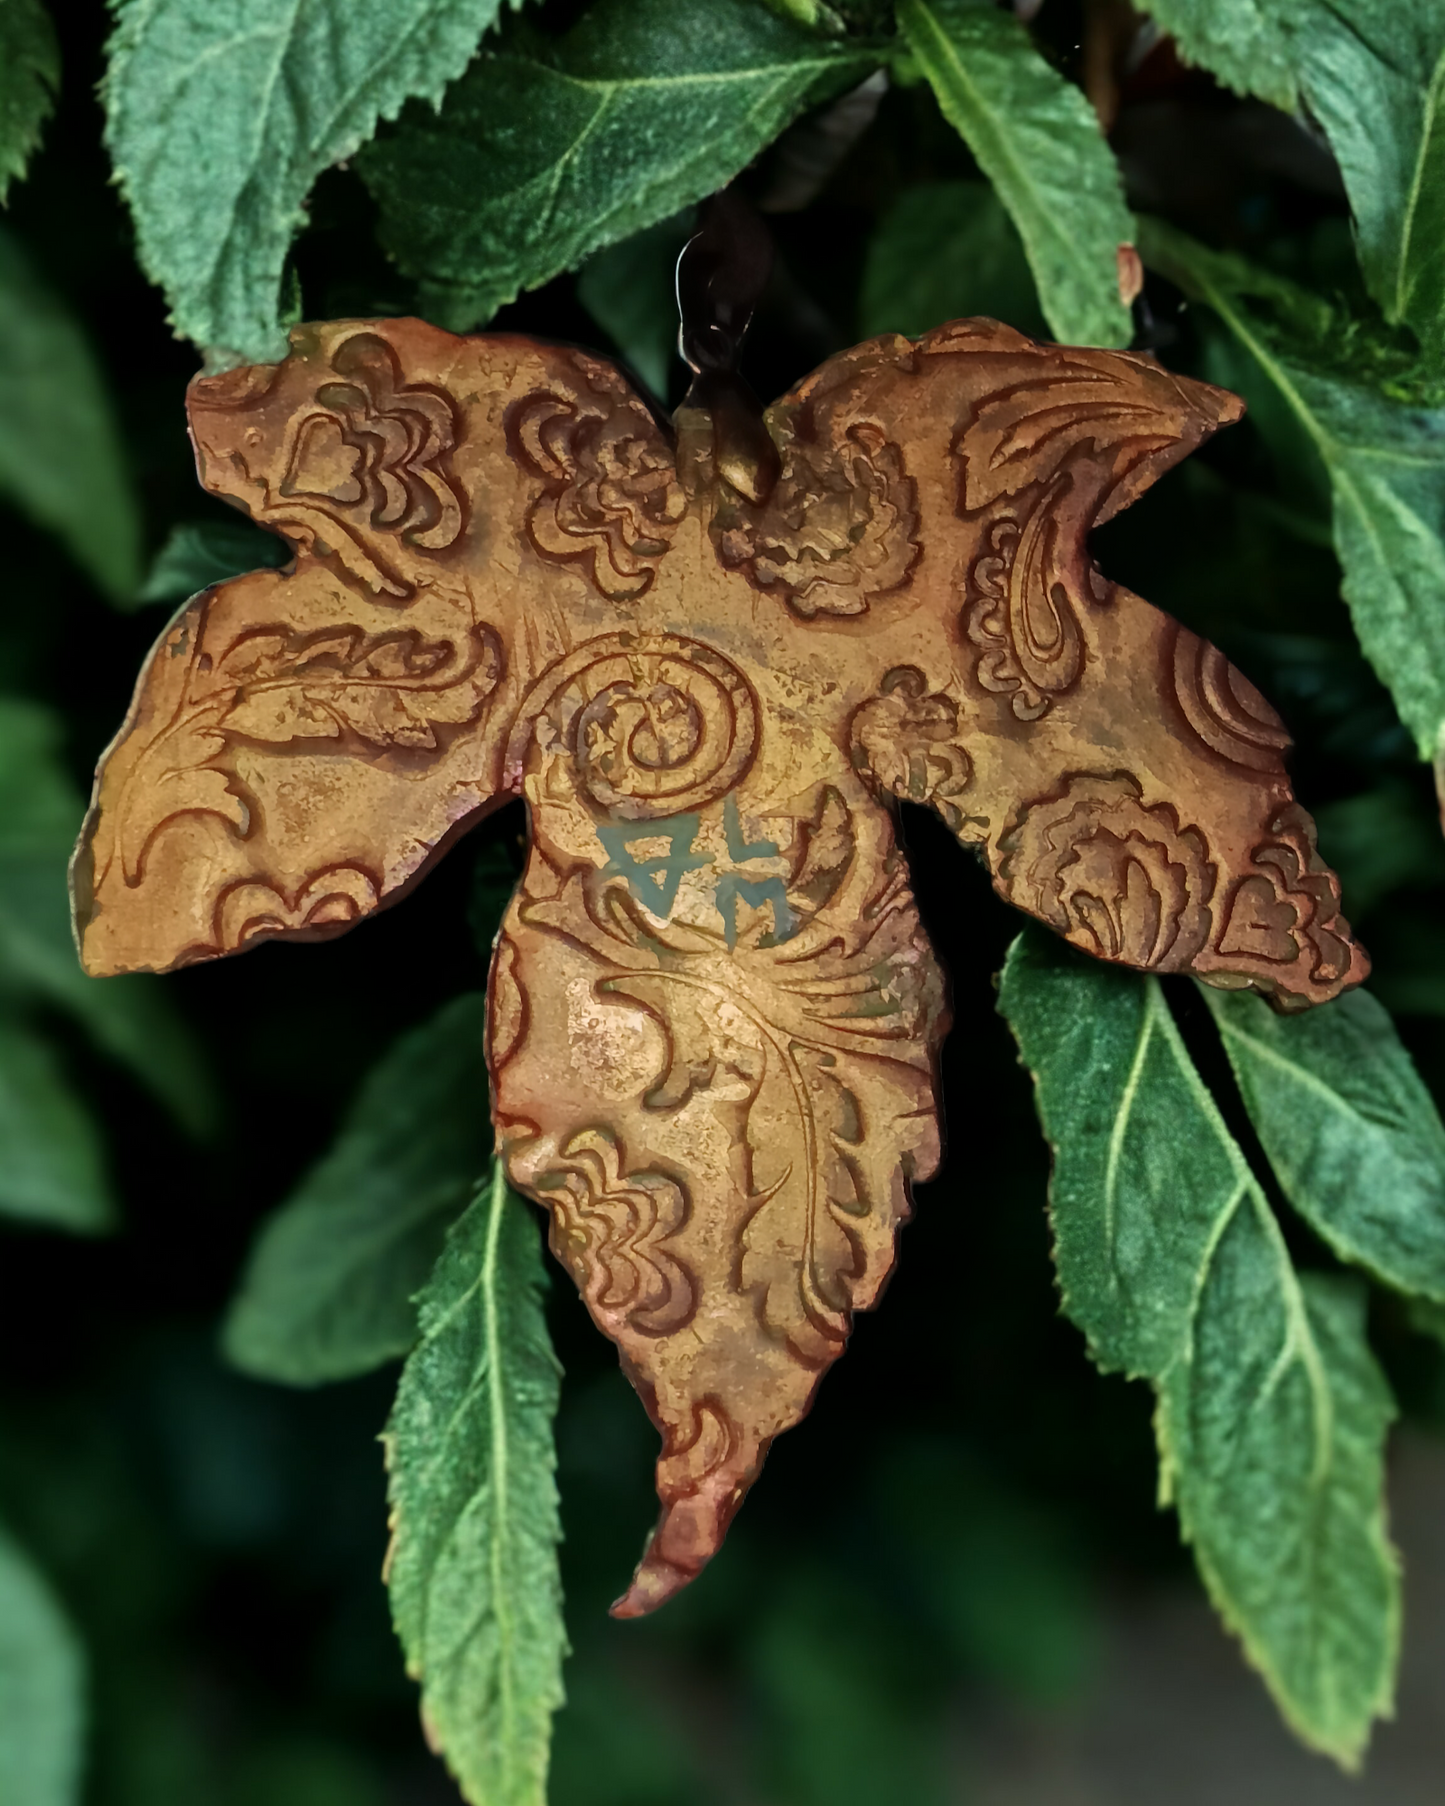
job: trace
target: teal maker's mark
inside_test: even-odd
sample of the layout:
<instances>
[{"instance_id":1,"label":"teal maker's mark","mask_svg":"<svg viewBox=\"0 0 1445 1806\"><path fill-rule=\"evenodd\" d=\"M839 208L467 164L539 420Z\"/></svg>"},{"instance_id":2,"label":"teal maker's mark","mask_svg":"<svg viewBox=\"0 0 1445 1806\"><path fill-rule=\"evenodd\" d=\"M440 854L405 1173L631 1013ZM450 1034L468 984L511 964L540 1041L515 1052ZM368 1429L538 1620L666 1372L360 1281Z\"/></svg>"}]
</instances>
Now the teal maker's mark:
<instances>
[{"instance_id":1,"label":"teal maker's mark","mask_svg":"<svg viewBox=\"0 0 1445 1806\"><path fill-rule=\"evenodd\" d=\"M711 855L692 850L701 820L695 812L634 824L599 824L597 834L609 858L602 875L622 878L637 901L664 921L670 915L684 874L715 863ZM773 920L771 945L786 940L796 927L783 879L775 874L752 879L736 869L725 870L717 877L714 902L723 922L729 950L737 946L737 905L740 900L756 909L769 902ZM724 830L731 869L780 854L772 841L744 842L735 796L729 795L724 802ZM661 838L669 841L668 853L639 859L632 854L632 843Z\"/></svg>"},{"instance_id":2,"label":"teal maker's mark","mask_svg":"<svg viewBox=\"0 0 1445 1806\"><path fill-rule=\"evenodd\" d=\"M782 942L793 932L794 924L784 881L775 875L751 880L735 870L729 870L718 878L714 903L723 921L729 950L735 949L737 939L736 907L739 899L756 909L766 902L771 903L773 922L770 944ZM770 840L744 843L735 795L729 794L724 802L724 824L728 855L734 867L759 859L779 857L779 848Z\"/></svg>"},{"instance_id":3,"label":"teal maker's mark","mask_svg":"<svg viewBox=\"0 0 1445 1806\"><path fill-rule=\"evenodd\" d=\"M694 852L691 847L701 820L696 813L668 817L634 825L598 824L597 834L610 859L602 874L624 878L635 899L664 920L670 915L682 878L687 872L713 863L710 855ZM632 842L664 838L670 842L668 854L636 860L631 853Z\"/></svg>"}]
</instances>

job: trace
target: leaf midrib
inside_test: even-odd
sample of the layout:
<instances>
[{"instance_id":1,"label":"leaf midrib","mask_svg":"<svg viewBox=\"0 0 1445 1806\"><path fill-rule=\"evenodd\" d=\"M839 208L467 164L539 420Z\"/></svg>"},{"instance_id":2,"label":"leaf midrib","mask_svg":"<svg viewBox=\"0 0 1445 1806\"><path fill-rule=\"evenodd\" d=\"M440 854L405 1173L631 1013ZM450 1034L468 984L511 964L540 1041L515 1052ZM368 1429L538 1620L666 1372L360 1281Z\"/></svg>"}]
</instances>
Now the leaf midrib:
<instances>
[{"instance_id":1,"label":"leaf midrib","mask_svg":"<svg viewBox=\"0 0 1445 1806\"><path fill-rule=\"evenodd\" d=\"M510 1539L509 1445L497 1318L498 1297L497 1274L500 1228L507 1201L507 1189L502 1160L498 1154L493 1161L482 1285L487 1374L488 1425L492 1456L492 1510L489 1521L492 1594L498 1633L498 1679L501 1732L498 1745L508 1769L513 1748L516 1710L513 1646L516 1627L509 1593L504 1584L505 1552Z\"/></svg>"},{"instance_id":2,"label":"leaf midrib","mask_svg":"<svg viewBox=\"0 0 1445 1806\"><path fill-rule=\"evenodd\" d=\"M558 80L588 92L599 92L609 98L617 92L696 86L709 86L756 82L775 77L782 78L839 69L853 63L880 60L868 52L860 50L710 72L703 71L652 76L580 76L568 70L508 53L493 53L488 60L497 63L508 63L531 70L541 70Z\"/></svg>"},{"instance_id":3,"label":"leaf midrib","mask_svg":"<svg viewBox=\"0 0 1445 1806\"><path fill-rule=\"evenodd\" d=\"M927 0L904 0L904 11L919 15L942 47L945 61L956 71L960 87L964 89L972 105L976 119L985 123L991 131L994 152L1008 169L1010 178L1026 193L1036 214L1041 216L1052 232L1053 226L1051 211L1025 167L1018 162L1007 136L996 124L997 115L989 110L948 35L939 22ZM1054 233L1062 239L1063 233Z\"/></svg>"},{"instance_id":4,"label":"leaf midrib","mask_svg":"<svg viewBox=\"0 0 1445 1806\"><path fill-rule=\"evenodd\" d=\"M1236 1179L1236 1186L1214 1225L1199 1267L1189 1314L1188 1349L1183 1358L1192 1361L1194 1323L1200 1297L1220 1241L1240 1203L1246 1195L1274 1255L1279 1288L1286 1314L1287 1331L1282 1354L1296 1346L1310 1385L1315 1446L1310 1485L1318 1493L1328 1479L1333 1460L1334 1404L1323 1361L1308 1320L1303 1294L1278 1223L1256 1179L1187 1052L1175 1020L1163 1003L1157 978L1146 979L1160 1016L1161 1032L1195 1106L1223 1150Z\"/></svg>"},{"instance_id":5,"label":"leaf midrib","mask_svg":"<svg viewBox=\"0 0 1445 1806\"><path fill-rule=\"evenodd\" d=\"M1272 1047L1247 1032L1216 1018L1221 1034L1227 1043L1231 1040L1247 1048L1264 1062L1286 1073L1297 1083L1321 1097L1337 1111L1372 1132L1410 1126L1400 1119L1387 1121L1366 1114L1342 1093L1302 1065L1285 1057Z\"/></svg>"},{"instance_id":6,"label":"leaf midrib","mask_svg":"<svg viewBox=\"0 0 1445 1806\"><path fill-rule=\"evenodd\" d=\"M1360 520L1380 569L1389 570L1387 552L1364 497L1357 484L1345 453L1349 450L1327 430L1291 380L1287 372L1214 283L1206 277L1198 279L1208 301L1218 311L1278 389L1314 443L1340 497Z\"/></svg>"},{"instance_id":7,"label":"leaf midrib","mask_svg":"<svg viewBox=\"0 0 1445 1806\"><path fill-rule=\"evenodd\" d=\"M1445 86L1445 49L1438 57L1425 91L1421 132L1410 185L1402 218L1399 249L1394 274L1392 308L1387 308L1387 317L1396 322L1404 320L1413 289L1409 267L1415 221L1423 191L1424 174L1430 145L1437 125Z\"/></svg>"}]
</instances>

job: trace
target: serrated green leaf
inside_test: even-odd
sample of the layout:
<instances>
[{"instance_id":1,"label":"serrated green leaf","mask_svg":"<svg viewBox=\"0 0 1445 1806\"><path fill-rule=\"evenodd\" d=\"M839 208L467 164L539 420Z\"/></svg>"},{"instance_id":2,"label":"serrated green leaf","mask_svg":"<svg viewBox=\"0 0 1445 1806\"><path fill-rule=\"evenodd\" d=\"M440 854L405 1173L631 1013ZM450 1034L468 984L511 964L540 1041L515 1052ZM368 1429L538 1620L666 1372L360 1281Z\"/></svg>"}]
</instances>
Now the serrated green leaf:
<instances>
[{"instance_id":1,"label":"serrated green leaf","mask_svg":"<svg viewBox=\"0 0 1445 1806\"><path fill-rule=\"evenodd\" d=\"M1183 59L1214 74L1221 82L1241 93L1253 94L1289 111L1298 103L1298 60L1291 20L1309 0L1172 0L1150 0L1150 14L1175 40Z\"/></svg>"},{"instance_id":2,"label":"serrated green leaf","mask_svg":"<svg viewBox=\"0 0 1445 1806\"><path fill-rule=\"evenodd\" d=\"M154 559L142 585L122 606L138 607L153 603L182 601L219 582L256 569L281 566L290 557L290 548L277 536L247 522L216 520L184 523L173 528Z\"/></svg>"},{"instance_id":3,"label":"serrated green leaf","mask_svg":"<svg viewBox=\"0 0 1445 1806\"><path fill-rule=\"evenodd\" d=\"M1238 90L1291 109L1302 102L1330 142L1348 193L1362 269L1371 292L1391 322L1408 322L1432 356L1445 351L1445 8L1436 0L1151 0L1150 13L1176 38L1184 55Z\"/></svg>"},{"instance_id":4,"label":"serrated green leaf","mask_svg":"<svg viewBox=\"0 0 1445 1806\"><path fill-rule=\"evenodd\" d=\"M1141 222L1141 247L1148 262L1216 313L1245 355L1237 379L1248 401L1251 388L1264 383L1284 401L1326 471L1331 488L1333 536L1343 570L1343 589L1362 648L1392 696L1424 759L1436 758L1445 734L1445 406L1418 406L1393 398L1366 375L1359 377L1305 356L1247 299L1254 294L1287 306L1288 286L1157 221Z\"/></svg>"},{"instance_id":5,"label":"serrated green leaf","mask_svg":"<svg viewBox=\"0 0 1445 1806\"><path fill-rule=\"evenodd\" d=\"M80 1233L99 1233L114 1224L115 1211L96 1128L65 1077L50 1046L30 1029L0 1020L0 1213L45 1227Z\"/></svg>"},{"instance_id":6,"label":"serrated green leaf","mask_svg":"<svg viewBox=\"0 0 1445 1806\"><path fill-rule=\"evenodd\" d=\"M58 297L38 278L15 235L0 227L0 495L13 502L44 529L56 533L79 564L110 598L128 596L138 580L140 527L137 501L103 377L82 329Z\"/></svg>"},{"instance_id":7,"label":"serrated green leaf","mask_svg":"<svg viewBox=\"0 0 1445 1806\"><path fill-rule=\"evenodd\" d=\"M1311 4L1297 28L1301 89L1312 116L1324 130L1339 163L1353 215L1361 267L1370 290L1390 321L1409 323L1432 358L1445 352L1445 8L1436 0L1329 0L1328 4Z\"/></svg>"},{"instance_id":8,"label":"serrated green leaf","mask_svg":"<svg viewBox=\"0 0 1445 1806\"><path fill-rule=\"evenodd\" d=\"M1086 98L1039 56L1022 24L1010 14L976 0L899 0L897 15L909 47L933 88L944 114L962 136L1018 228L1049 326L1062 343L1127 345L1132 335L1131 315L1120 297L1118 251L1134 239L1118 167Z\"/></svg>"},{"instance_id":9,"label":"serrated green leaf","mask_svg":"<svg viewBox=\"0 0 1445 1806\"><path fill-rule=\"evenodd\" d=\"M44 0L0 0L0 204L6 201L11 180L22 176L29 158L39 142L43 124L52 111L60 77L59 45Z\"/></svg>"},{"instance_id":10,"label":"serrated green leaf","mask_svg":"<svg viewBox=\"0 0 1445 1806\"><path fill-rule=\"evenodd\" d=\"M904 190L890 208L869 243L860 297L860 333L865 337L893 331L915 338L943 321L975 315L997 318L1035 337L1048 332L1019 235L994 191L984 182L927 182Z\"/></svg>"},{"instance_id":11,"label":"serrated green leaf","mask_svg":"<svg viewBox=\"0 0 1445 1806\"><path fill-rule=\"evenodd\" d=\"M448 1227L465 1208L488 1161L492 1142L483 1051L484 997L468 993L398 1041L369 1074L330 1151L263 1226L224 1326L224 1348L232 1364L257 1377L294 1385L311 1385L360 1375L408 1352L417 1340L416 1295L437 1262Z\"/></svg>"},{"instance_id":12,"label":"serrated green leaf","mask_svg":"<svg viewBox=\"0 0 1445 1806\"><path fill-rule=\"evenodd\" d=\"M1155 1384L1162 1496L1173 1501L1211 1596L1300 1738L1348 1766L1358 1764L1374 1718L1390 1710L1398 1651L1399 1573L1385 1530L1382 1445L1393 1402L1364 1338L1364 1294L1357 1281L1296 1273L1269 1204L1189 1057L1157 979L1123 973L1075 954L1041 931L1029 930L1013 944L1001 982L1001 1005L1036 1081L1040 1117L1055 1154L1050 1213L1065 1311L1084 1331L1096 1363Z\"/></svg>"},{"instance_id":13,"label":"serrated green leaf","mask_svg":"<svg viewBox=\"0 0 1445 1806\"><path fill-rule=\"evenodd\" d=\"M411 96L436 104L497 18L503 0L118 0L105 89L108 146L136 223L140 257L147 274L165 289L175 330L206 348L211 367L279 359L288 349L278 316L286 250L304 219L303 202L320 173L350 155Z\"/></svg>"},{"instance_id":14,"label":"serrated green leaf","mask_svg":"<svg viewBox=\"0 0 1445 1806\"><path fill-rule=\"evenodd\" d=\"M545 38L520 23L497 48L485 50L435 115L415 106L358 158L358 166L380 205L382 241L404 271L420 280L432 315L456 331L478 325L514 297L724 186L804 108L860 81L877 67L878 56L865 47L811 34L753 0L598 0L563 38Z\"/></svg>"},{"instance_id":15,"label":"serrated green leaf","mask_svg":"<svg viewBox=\"0 0 1445 1806\"><path fill-rule=\"evenodd\" d=\"M0 697L0 993L15 1003L42 1001L63 1008L79 1021L99 1048L128 1066L194 1133L204 1133L215 1119L216 1105L205 1062L193 1039L178 1020L159 981L143 976L101 980L89 978L80 966L71 933L65 872L83 812L82 799L59 761L60 724L47 708L21 699Z\"/></svg>"},{"instance_id":16,"label":"serrated green leaf","mask_svg":"<svg viewBox=\"0 0 1445 1806\"><path fill-rule=\"evenodd\" d=\"M1289 1201L1342 1259L1359 1264L1393 1287L1445 1302L1445 1128L1386 1010L1371 996L1357 989L1323 1008L1287 1018L1274 1014L1258 997L1201 987L1219 1029L1251 1119L1273 1169Z\"/></svg>"},{"instance_id":17,"label":"serrated green leaf","mask_svg":"<svg viewBox=\"0 0 1445 1806\"><path fill-rule=\"evenodd\" d=\"M388 1576L393 1615L411 1674L421 1682L423 1723L473 1806L545 1806L551 1716L562 1703L561 1663L566 1652L557 1557L560 1534L552 1427L561 1374L548 1338L541 1302L545 1282L537 1220L526 1202L509 1191L498 1162L487 1185L451 1232L435 1272L419 1299L422 1339L406 1363L385 1439L393 1521Z\"/></svg>"},{"instance_id":18,"label":"serrated green leaf","mask_svg":"<svg viewBox=\"0 0 1445 1806\"><path fill-rule=\"evenodd\" d=\"M8 1806L78 1806L81 1794L85 1723L85 1666L82 1648L48 1584L9 1534L0 1529L0 1799Z\"/></svg>"}]
</instances>

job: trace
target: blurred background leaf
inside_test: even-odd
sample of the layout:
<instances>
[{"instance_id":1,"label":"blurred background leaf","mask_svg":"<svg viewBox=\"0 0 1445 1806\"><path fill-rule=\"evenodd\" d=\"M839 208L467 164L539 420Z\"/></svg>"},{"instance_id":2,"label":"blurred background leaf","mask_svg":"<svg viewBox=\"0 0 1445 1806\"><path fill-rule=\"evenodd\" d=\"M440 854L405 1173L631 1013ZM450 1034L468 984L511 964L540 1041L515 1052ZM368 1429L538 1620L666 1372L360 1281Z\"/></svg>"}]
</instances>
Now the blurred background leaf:
<instances>
[{"instance_id":1,"label":"blurred background leaf","mask_svg":"<svg viewBox=\"0 0 1445 1806\"><path fill-rule=\"evenodd\" d=\"M264 1225L223 1328L225 1351L237 1368L258 1377L302 1386L353 1377L407 1353L417 1336L416 1296L436 1264L449 1227L467 1206L492 1150L487 1074L483 1057L484 997L475 993L459 997L396 1044L370 1074L328 1154Z\"/></svg>"},{"instance_id":2,"label":"blurred background leaf","mask_svg":"<svg viewBox=\"0 0 1445 1806\"><path fill-rule=\"evenodd\" d=\"M669 375L678 357L678 325L675 282L677 260L692 228L690 210L684 210L593 254L582 267L577 278L578 299L617 348L622 358L659 399L667 396Z\"/></svg>"},{"instance_id":3,"label":"blurred background leaf","mask_svg":"<svg viewBox=\"0 0 1445 1806\"><path fill-rule=\"evenodd\" d=\"M213 584L254 569L279 566L288 560L289 549L283 540L249 522L238 519L189 522L174 527L152 561L143 583L128 600L132 607L161 602L181 602Z\"/></svg>"},{"instance_id":4,"label":"blurred background leaf","mask_svg":"<svg viewBox=\"0 0 1445 1806\"><path fill-rule=\"evenodd\" d=\"M870 241L860 294L860 331L864 337L891 331L917 337L942 320L978 315L1000 319L1027 333L1048 333L1019 235L993 189L983 182L950 181L919 184L901 192Z\"/></svg>"},{"instance_id":5,"label":"blurred background leaf","mask_svg":"<svg viewBox=\"0 0 1445 1806\"><path fill-rule=\"evenodd\" d=\"M40 140L41 128L54 107L54 92L60 81L59 45L44 0L0 0L0 204L5 201L11 180L22 175L29 157Z\"/></svg>"},{"instance_id":6,"label":"blurred background leaf","mask_svg":"<svg viewBox=\"0 0 1445 1806\"><path fill-rule=\"evenodd\" d=\"M126 597L138 582L140 526L132 477L122 452L109 394L83 331L59 297L44 284L15 235L0 225L0 493L19 504L39 525L54 532L97 585L112 598Z\"/></svg>"},{"instance_id":7,"label":"blurred background leaf","mask_svg":"<svg viewBox=\"0 0 1445 1806\"><path fill-rule=\"evenodd\" d=\"M5 1150L0 1169L0 1211L44 1226L89 1233L110 1227L114 1219L114 1205L96 1128L61 1071L57 1057L44 1040L19 1025L0 1023L0 1146Z\"/></svg>"},{"instance_id":8,"label":"blurred background leaf","mask_svg":"<svg viewBox=\"0 0 1445 1806\"><path fill-rule=\"evenodd\" d=\"M84 1657L73 1631L46 1581L7 1533L0 1529L0 1797L10 1806L76 1806L80 1798L84 1725Z\"/></svg>"},{"instance_id":9,"label":"blurred background leaf","mask_svg":"<svg viewBox=\"0 0 1445 1806\"><path fill-rule=\"evenodd\" d=\"M203 1133L215 1123L216 1102L199 1047L177 1019L161 984L146 976L103 982L88 978L79 965L71 935L65 873L83 803L59 759L60 723L49 711L33 703L0 696L0 1001L49 1003L73 1015L102 1050L131 1068L193 1133Z\"/></svg>"}]
</instances>

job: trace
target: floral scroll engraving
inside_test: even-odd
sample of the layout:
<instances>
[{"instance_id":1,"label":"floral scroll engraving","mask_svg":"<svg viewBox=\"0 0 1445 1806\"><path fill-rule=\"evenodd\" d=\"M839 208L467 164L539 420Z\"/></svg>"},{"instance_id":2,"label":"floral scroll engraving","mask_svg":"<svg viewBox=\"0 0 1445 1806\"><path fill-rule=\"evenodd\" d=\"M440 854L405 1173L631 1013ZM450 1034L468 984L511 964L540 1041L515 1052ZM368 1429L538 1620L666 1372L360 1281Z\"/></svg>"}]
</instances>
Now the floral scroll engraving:
<instances>
[{"instance_id":1,"label":"floral scroll engraving","mask_svg":"<svg viewBox=\"0 0 1445 1806\"><path fill-rule=\"evenodd\" d=\"M370 523L432 553L446 550L458 540L466 521L466 506L450 467L458 430L457 410L448 392L430 384L405 384L392 346L375 333L361 333L340 343L330 360L337 379L316 389L317 411L303 414L297 423L280 492L284 497L304 496L319 503L364 508Z\"/></svg>"},{"instance_id":2,"label":"floral scroll engraving","mask_svg":"<svg viewBox=\"0 0 1445 1806\"><path fill-rule=\"evenodd\" d=\"M852 763L895 797L933 805L956 832L962 829L965 817L958 799L968 791L972 767L959 730L958 705L948 694L929 691L925 674L915 666L898 666L883 674L877 696L858 707L851 724Z\"/></svg>"},{"instance_id":3,"label":"floral scroll engraving","mask_svg":"<svg viewBox=\"0 0 1445 1806\"><path fill-rule=\"evenodd\" d=\"M1170 803L1144 806L1139 781L1127 773L1070 776L1058 796L1029 806L1015 828L1004 836L1000 886L1006 896L1057 927L1071 942L1101 956L1151 970L1185 970L1207 942L1213 920L1209 907L1218 875L1200 831L1182 823Z\"/></svg>"},{"instance_id":4,"label":"floral scroll engraving","mask_svg":"<svg viewBox=\"0 0 1445 1806\"><path fill-rule=\"evenodd\" d=\"M677 1257L673 1242L687 1215L687 1198L680 1183L659 1173L623 1173L616 1137L606 1127L580 1130L563 1145L557 1162L539 1183L552 1209L552 1248L571 1271L593 1311L640 1334L658 1336L674 1333L690 1321L696 1308L697 1281Z\"/></svg>"},{"instance_id":5,"label":"floral scroll engraving","mask_svg":"<svg viewBox=\"0 0 1445 1806\"><path fill-rule=\"evenodd\" d=\"M652 585L658 560L666 553L684 506L670 451L647 411L618 383L616 394L543 392L526 397L507 416L507 436L514 456L544 482L527 516L527 529L536 552L553 562L582 564L601 593L615 602L639 597Z\"/></svg>"},{"instance_id":6,"label":"floral scroll engraving","mask_svg":"<svg viewBox=\"0 0 1445 1806\"><path fill-rule=\"evenodd\" d=\"M834 422L831 439L819 444L795 437L785 440L781 480L766 503L755 510L740 502L719 512L712 525L719 556L726 567L739 570L763 593L779 597L801 618L865 614L872 600L903 587L920 555L915 485L906 473L902 450L872 421Z\"/></svg>"},{"instance_id":7,"label":"floral scroll engraving","mask_svg":"<svg viewBox=\"0 0 1445 1806\"><path fill-rule=\"evenodd\" d=\"M445 567L469 524L469 502L455 470L461 413L450 392L439 383L406 380L395 347L382 332L345 332L313 358L289 359L280 366L227 372L193 387L190 414L206 485L317 557L332 558L371 594L404 605Z\"/></svg>"}]
</instances>

